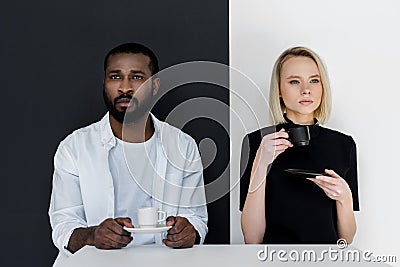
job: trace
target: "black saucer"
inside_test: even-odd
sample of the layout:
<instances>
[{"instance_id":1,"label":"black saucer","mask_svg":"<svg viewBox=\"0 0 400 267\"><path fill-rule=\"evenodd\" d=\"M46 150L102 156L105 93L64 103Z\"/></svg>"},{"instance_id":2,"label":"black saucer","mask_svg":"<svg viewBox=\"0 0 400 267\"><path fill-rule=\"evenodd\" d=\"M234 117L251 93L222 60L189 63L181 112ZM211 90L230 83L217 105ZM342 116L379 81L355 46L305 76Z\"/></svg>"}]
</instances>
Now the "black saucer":
<instances>
[{"instance_id":1,"label":"black saucer","mask_svg":"<svg viewBox=\"0 0 400 267\"><path fill-rule=\"evenodd\" d=\"M314 178L317 176L324 176L328 175L326 173L313 170L295 169L286 169L283 171L285 171L292 174L306 178Z\"/></svg>"}]
</instances>

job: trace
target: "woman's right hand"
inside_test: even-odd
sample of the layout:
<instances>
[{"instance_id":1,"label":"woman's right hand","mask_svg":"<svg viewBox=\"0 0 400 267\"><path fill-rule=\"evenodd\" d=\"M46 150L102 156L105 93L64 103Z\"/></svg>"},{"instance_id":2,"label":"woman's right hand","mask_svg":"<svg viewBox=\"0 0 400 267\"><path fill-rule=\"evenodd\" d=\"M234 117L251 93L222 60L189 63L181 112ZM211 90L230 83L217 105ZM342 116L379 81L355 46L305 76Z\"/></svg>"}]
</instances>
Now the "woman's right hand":
<instances>
[{"instance_id":1,"label":"woman's right hand","mask_svg":"<svg viewBox=\"0 0 400 267\"><path fill-rule=\"evenodd\" d=\"M277 132L264 136L258 149L257 154L259 154L260 160L260 164L264 164L267 166L273 162L276 158L278 156L285 151L288 147L292 147L294 145L286 139L290 137L283 127L279 132Z\"/></svg>"},{"instance_id":2,"label":"woman's right hand","mask_svg":"<svg viewBox=\"0 0 400 267\"><path fill-rule=\"evenodd\" d=\"M276 157L285 151L289 147L293 147L292 143L285 139L289 137L287 132L283 129L279 130L281 131L264 136L257 151L253 164L252 170L251 172L250 183L248 192L252 193L258 190L266 179L266 174L268 169L268 165L274 161Z\"/></svg>"},{"instance_id":3,"label":"woman's right hand","mask_svg":"<svg viewBox=\"0 0 400 267\"><path fill-rule=\"evenodd\" d=\"M288 134L283 128L280 131L264 136L258 149L254 160L250 178L250 182L248 192L243 210L241 219L242 229L245 241L245 243L262 243L262 242L266 227L265 214L265 188L266 174L268 169L268 165L274 161L276 157L285 151L289 147L293 147L292 143L287 140Z\"/></svg>"}]
</instances>

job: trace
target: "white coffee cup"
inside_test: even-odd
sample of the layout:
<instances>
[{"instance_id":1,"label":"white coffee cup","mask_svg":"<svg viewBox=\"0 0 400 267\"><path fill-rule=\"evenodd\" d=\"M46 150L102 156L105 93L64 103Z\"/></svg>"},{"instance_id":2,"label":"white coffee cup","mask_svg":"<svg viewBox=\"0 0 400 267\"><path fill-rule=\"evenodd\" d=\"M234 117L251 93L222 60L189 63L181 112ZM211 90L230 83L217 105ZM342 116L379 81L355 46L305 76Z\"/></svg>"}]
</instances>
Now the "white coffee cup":
<instances>
[{"instance_id":1,"label":"white coffee cup","mask_svg":"<svg viewBox=\"0 0 400 267\"><path fill-rule=\"evenodd\" d=\"M153 228L157 226L157 224L158 224L166 220L166 213L167 212L158 210L156 207L144 207L146 208L142 208L138 209L137 214L139 227L144 228ZM161 217L160 219L160 215L161 213Z\"/></svg>"}]
</instances>

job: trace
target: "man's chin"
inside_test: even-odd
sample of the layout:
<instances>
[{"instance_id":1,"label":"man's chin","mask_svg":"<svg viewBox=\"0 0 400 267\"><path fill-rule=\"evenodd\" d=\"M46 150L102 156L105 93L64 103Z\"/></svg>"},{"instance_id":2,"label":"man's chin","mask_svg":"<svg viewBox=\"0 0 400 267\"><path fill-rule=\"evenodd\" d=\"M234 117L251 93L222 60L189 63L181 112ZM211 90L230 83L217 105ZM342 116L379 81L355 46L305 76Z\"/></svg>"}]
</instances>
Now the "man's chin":
<instances>
[{"instance_id":1,"label":"man's chin","mask_svg":"<svg viewBox=\"0 0 400 267\"><path fill-rule=\"evenodd\" d=\"M118 106L114 106L114 110L120 113L124 113L128 110L129 106L125 106L117 105Z\"/></svg>"},{"instance_id":2,"label":"man's chin","mask_svg":"<svg viewBox=\"0 0 400 267\"><path fill-rule=\"evenodd\" d=\"M127 124L131 124L136 122L140 120L144 117L148 115L149 111L134 107L116 107L114 106L113 110L109 110L111 114L118 122Z\"/></svg>"}]
</instances>

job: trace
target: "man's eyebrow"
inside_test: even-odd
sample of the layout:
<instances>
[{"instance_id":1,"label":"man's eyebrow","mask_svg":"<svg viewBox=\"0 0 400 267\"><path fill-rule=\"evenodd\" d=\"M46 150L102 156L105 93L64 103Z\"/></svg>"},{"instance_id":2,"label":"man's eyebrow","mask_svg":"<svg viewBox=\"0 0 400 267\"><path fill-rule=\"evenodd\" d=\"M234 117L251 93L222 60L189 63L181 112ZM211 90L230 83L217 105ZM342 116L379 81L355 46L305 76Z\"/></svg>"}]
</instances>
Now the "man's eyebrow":
<instances>
[{"instance_id":1,"label":"man's eyebrow","mask_svg":"<svg viewBox=\"0 0 400 267\"><path fill-rule=\"evenodd\" d=\"M133 74L140 74L145 75L147 74L143 71L139 70L131 70L130 73ZM116 69L108 71L109 74L118 74L122 72L122 71L118 69Z\"/></svg>"},{"instance_id":2,"label":"man's eyebrow","mask_svg":"<svg viewBox=\"0 0 400 267\"><path fill-rule=\"evenodd\" d=\"M140 70L131 70L131 73L138 74L144 74L146 73Z\"/></svg>"},{"instance_id":3,"label":"man's eyebrow","mask_svg":"<svg viewBox=\"0 0 400 267\"><path fill-rule=\"evenodd\" d=\"M119 73L122 71L117 69L115 70L110 70L109 73Z\"/></svg>"}]
</instances>

